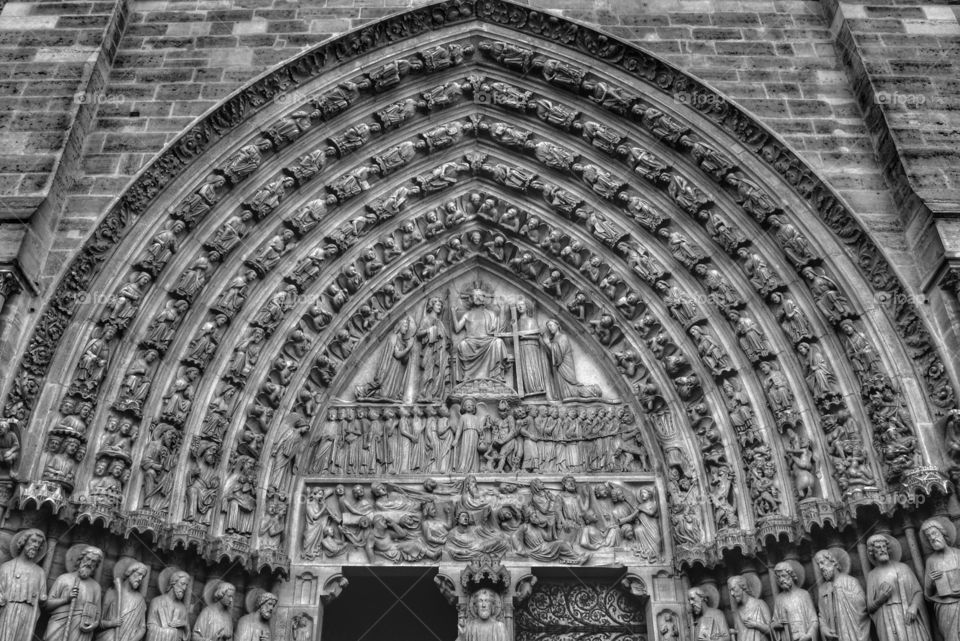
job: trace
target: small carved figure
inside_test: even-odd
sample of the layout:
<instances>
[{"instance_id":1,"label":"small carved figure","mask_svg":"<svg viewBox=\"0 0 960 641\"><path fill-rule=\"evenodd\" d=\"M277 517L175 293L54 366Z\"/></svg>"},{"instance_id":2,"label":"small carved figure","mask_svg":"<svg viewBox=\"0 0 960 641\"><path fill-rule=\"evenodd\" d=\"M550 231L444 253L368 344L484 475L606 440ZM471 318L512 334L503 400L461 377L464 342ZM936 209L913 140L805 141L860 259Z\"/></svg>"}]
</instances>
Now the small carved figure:
<instances>
[{"instance_id":1,"label":"small carved figure","mask_svg":"<svg viewBox=\"0 0 960 641\"><path fill-rule=\"evenodd\" d=\"M178 235L182 234L187 224L181 221L175 221L171 225L154 236L149 245L134 265L153 276L157 275L179 249Z\"/></svg>"},{"instance_id":2,"label":"small carved figure","mask_svg":"<svg viewBox=\"0 0 960 641\"><path fill-rule=\"evenodd\" d=\"M820 310L829 321L836 324L845 319L857 316L846 297L840 292L837 283L823 273L819 273L810 267L804 267L801 272L804 278L808 281L810 289Z\"/></svg>"},{"instance_id":3,"label":"small carved figure","mask_svg":"<svg viewBox=\"0 0 960 641\"><path fill-rule=\"evenodd\" d=\"M193 193L185 198L169 211L172 217L182 221L189 227L193 227L204 218L219 201L221 196L220 191L226 183L226 179L218 175L210 175L205 180L203 184Z\"/></svg>"},{"instance_id":4,"label":"small carved figure","mask_svg":"<svg viewBox=\"0 0 960 641\"><path fill-rule=\"evenodd\" d=\"M210 263L207 258L200 256L179 277L170 295L172 295L187 301L192 301L204 286L208 279L207 272L210 268Z\"/></svg>"},{"instance_id":5,"label":"small carved figure","mask_svg":"<svg viewBox=\"0 0 960 641\"><path fill-rule=\"evenodd\" d=\"M274 211L285 197L288 190L293 188L295 183L292 177L286 176L270 182L256 191L250 201L243 204L259 220L263 219Z\"/></svg>"},{"instance_id":6,"label":"small carved figure","mask_svg":"<svg viewBox=\"0 0 960 641\"><path fill-rule=\"evenodd\" d=\"M233 184L237 184L249 176L258 168L262 161L262 152L269 150L272 147L270 141L262 139L254 143L244 146L229 159L222 170L223 175Z\"/></svg>"},{"instance_id":7,"label":"small carved figure","mask_svg":"<svg viewBox=\"0 0 960 641\"><path fill-rule=\"evenodd\" d=\"M234 214L224 222L204 244L203 246L211 252L210 256L212 260L219 261L237 246L247 234L249 229L249 223L253 217L253 213L245 211L239 214Z\"/></svg>"},{"instance_id":8,"label":"small carved figure","mask_svg":"<svg viewBox=\"0 0 960 641\"><path fill-rule=\"evenodd\" d=\"M296 213L284 221L291 227L302 237L319 224L327 214L328 210L328 203L326 198L316 198L299 208Z\"/></svg>"}]
</instances>

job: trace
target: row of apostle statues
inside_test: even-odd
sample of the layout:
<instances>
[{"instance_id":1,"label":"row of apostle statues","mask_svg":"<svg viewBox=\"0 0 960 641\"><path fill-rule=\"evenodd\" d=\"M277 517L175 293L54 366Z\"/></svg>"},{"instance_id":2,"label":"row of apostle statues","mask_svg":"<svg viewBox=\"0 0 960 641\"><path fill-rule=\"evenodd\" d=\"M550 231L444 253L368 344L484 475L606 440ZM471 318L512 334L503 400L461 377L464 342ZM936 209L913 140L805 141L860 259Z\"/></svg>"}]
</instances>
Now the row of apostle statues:
<instances>
[{"instance_id":1,"label":"row of apostle statues","mask_svg":"<svg viewBox=\"0 0 960 641\"><path fill-rule=\"evenodd\" d=\"M479 402L468 396L453 415L444 404L385 406L345 406L329 408L317 434L311 442L309 471L314 474L373 475L382 473L571 472L603 471L612 472L644 471L650 468L649 454L634 417L627 406L598 404L564 406L557 404L521 404L513 406L504 399L499 402L495 413L478 413Z\"/></svg>"},{"instance_id":2,"label":"row of apostle statues","mask_svg":"<svg viewBox=\"0 0 960 641\"><path fill-rule=\"evenodd\" d=\"M818 551L813 558L820 577L816 590L816 602L803 587L803 567L795 561L778 562L773 570L779 592L774 596L773 611L759 596L759 579L754 575L732 576L728 581L733 629L728 626L726 617L717 607L716 589L696 587L688 591L688 602L694 623L694 638L698 641L730 641L734 633L737 641L870 641L872 627L878 641L931 641L933 636L924 601L931 602L937 627L944 641L957 641L960 637L960 549L953 547L956 527L945 519L930 519L923 523L921 530L931 552L926 561L923 579L919 579L908 565L900 561L900 543L894 538L884 534L871 535L865 544L873 566L866 575L866 586L849 574L849 555L839 547Z\"/></svg>"},{"instance_id":3,"label":"row of apostle statues","mask_svg":"<svg viewBox=\"0 0 960 641\"><path fill-rule=\"evenodd\" d=\"M103 552L93 545L79 544L71 547L66 554L66 572L57 577L49 587L41 562L46 552L46 541L42 531L27 528L14 535L10 542L11 559L0 565L0 641L28 641L41 638L47 641L270 641L270 621L278 598L260 589L251 590L246 599L247 614L234 623L232 612L236 591L232 584L218 580L209 581L204 590L204 606L191 627L187 599L193 580L189 574L174 567L163 569L158 579L159 595L147 602L146 591L150 567L130 558L121 559L113 568L114 582L104 593L95 575L103 559ZM46 630L34 630L42 612L47 614Z\"/></svg>"}]
</instances>

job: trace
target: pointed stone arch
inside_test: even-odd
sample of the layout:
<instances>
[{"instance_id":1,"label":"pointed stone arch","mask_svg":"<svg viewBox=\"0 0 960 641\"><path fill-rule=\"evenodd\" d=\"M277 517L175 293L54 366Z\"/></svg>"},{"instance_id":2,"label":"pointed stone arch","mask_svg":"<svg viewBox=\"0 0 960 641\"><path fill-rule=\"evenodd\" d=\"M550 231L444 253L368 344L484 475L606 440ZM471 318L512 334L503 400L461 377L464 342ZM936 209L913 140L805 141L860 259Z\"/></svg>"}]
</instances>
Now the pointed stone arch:
<instances>
[{"instance_id":1,"label":"pointed stone arch","mask_svg":"<svg viewBox=\"0 0 960 641\"><path fill-rule=\"evenodd\" d=\"M61 279L37 325L7 392L4 414L17 419L27 455L18 464L20 506L46 505L127 532L153 532L164 545L193 544L211 559L246 557L259 532L226 537L220 514L227 487L211 487L211 522L182 521L186 484L216 469L228 482L261 483L261 491L244 490L254 508L248 518L266 517L270 449L302 409L306 385L335 328L356 326L353 316L376 292L364 282L341 309L330 309L329 286L371 243L410 219L423 234L421 216L452 201L468 216L481 216L489 198L498 216L482 230L501 234L511 252L530 251L541 265L565 270L559 310L576 288L588 291L594 304L584 328L607 312L621 335L608 346L637 356L619 365L635 392L651 447L665 430L680 430L704 499L713 492L708 519L728 501L737 518L674 554L678 562L713 564L730 548L749 554L771 537L803 538L815 524L845 525L860 504L890 510L887 489L926 492L945 485L929 424L954 404L954 393L920 316L880 252L837 197L774 136L732 103L653 56L577 24L504 2L444 2L390 18L319 46L253 81L178 138L117 200ZM612 294L518 232L534 216L602 262L604 273L623 274ZM374 279L379 289L460 233L457 223L403 256ZM284 569L298 535L281 523L278 545L250 566ZM226 315L220 296L251 272L239 308ZM41 448L53 437L90 450L86 457ZM101 460L141 473L131 483L98 469ZM705 328L730 363L721 366L692 327ZM664 268L657 278L630 256L642 248ZM205 333L217 335L203 364L189 354ZM628 314L615 303L630 291L642 296L642 311ZM696 375L700 391L685 400L677 390L677 379ZM810 329L783 330L785 313L806 316ZM511 206L519 212L516 232L499 219ZM317 303L331 318L323 327L310 318ZM832 472L810 485L811 464ZM682 311L681 295L693 298L698 312ZM276 371L280 360L295 362L297 372ZM309 206L316 220L292 221ZM713 215L742 231L725 233ZM792 470L782 460L789 449L797 459ZM728 490L716 469L733 476ZM235 353L244 344L260 357Z\"/></svg>"}]
</instances>

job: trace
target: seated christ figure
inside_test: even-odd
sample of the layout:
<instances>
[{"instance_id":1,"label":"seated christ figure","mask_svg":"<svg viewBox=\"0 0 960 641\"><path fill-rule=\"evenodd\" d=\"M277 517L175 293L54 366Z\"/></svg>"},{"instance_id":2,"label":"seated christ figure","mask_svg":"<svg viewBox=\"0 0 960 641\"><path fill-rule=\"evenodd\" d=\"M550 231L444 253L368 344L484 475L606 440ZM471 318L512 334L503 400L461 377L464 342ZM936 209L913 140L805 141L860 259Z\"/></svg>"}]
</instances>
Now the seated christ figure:
<instances>
[{"instance_id":1,"label":"seated christ figure","mask_svg":"<svg viewBox=\"0 0 960 641\"><path fill-rule=\"evenodd\" d=\"M487 308L487 294L480 286L474 286L464 298L467 306L459 315L454 317L454 333L464 332L465 336L457 342L456 353L462 374L462 380L491 379L501 382L505 382L507 365L510 359L503 340L497 335L501 328L498 314L493 310Z\"/></svg>"}]
</instances>

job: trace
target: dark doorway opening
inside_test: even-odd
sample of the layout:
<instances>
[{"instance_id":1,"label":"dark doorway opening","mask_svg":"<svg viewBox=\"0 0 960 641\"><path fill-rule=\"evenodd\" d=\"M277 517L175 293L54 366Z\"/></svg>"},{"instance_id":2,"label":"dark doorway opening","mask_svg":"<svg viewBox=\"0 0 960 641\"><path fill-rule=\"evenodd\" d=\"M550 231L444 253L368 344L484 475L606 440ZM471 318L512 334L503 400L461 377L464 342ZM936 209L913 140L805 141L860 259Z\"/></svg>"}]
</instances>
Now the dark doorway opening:
<instances>
[{"instance_id":1,"label":"dark doorway opening","mask_svg":"<svg viewBox=\"0 0 960 641\"><path fill-rule=\"evenodd\" d=\"M436 568L357 568L343 567L343 574L349 581L349 585L336 600L330 603L324 612L322 638L337 641L453 641L457 635L457 612L455 607L448 604L434 583Z\"/></svg>"}]
</instances>

